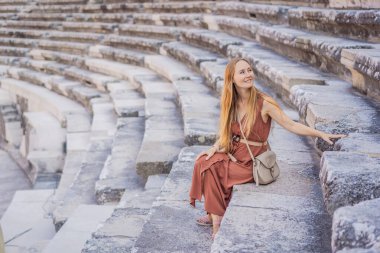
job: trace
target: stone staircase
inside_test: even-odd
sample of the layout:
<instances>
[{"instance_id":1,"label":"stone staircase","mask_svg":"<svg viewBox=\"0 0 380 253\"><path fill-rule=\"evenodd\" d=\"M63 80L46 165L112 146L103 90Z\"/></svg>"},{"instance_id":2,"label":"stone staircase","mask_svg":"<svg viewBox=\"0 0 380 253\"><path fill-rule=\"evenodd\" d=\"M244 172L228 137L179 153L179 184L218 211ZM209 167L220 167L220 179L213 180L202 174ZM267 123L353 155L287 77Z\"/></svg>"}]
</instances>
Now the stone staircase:
<instances>
[{"instance_id":1,"label":"stone staircase","mask_svg":"<svg viewBox=\"0 0 380 253\"><path fill-rule=\"evenodd\" d=\"M0 7L0 99L0 136L6 143L6 150L24 170L36 188L56 188L47 212L58 233L47 238L33 237L24 250L32 248L40 252L240 252L380 252L379 239L379 175L379 44L378 3L369 1L321 0L295 1L282 0L218 1L185 1L53 0L18 1L0 0ZM215 141L219 114L219 95L223 85L224 69L228 59L237 56L245 57L252 62L257 80L256 85L279 101L286 113L296 120L323 131L348 134L347 138L338 141L331 146L318 139L314 140L297 137L274 125L269 141L278 158L282 176L272 185L256 187L251 184L236 186L216 240L211 242L209 229L197 226L193 220L202 213L202 205L193 210L188 204L188 194L194 160L197 154ZM9 225L2 223L6 239ZM11 205L7 212L12 214L14 209Z\"/></svg>"}]
</instances>

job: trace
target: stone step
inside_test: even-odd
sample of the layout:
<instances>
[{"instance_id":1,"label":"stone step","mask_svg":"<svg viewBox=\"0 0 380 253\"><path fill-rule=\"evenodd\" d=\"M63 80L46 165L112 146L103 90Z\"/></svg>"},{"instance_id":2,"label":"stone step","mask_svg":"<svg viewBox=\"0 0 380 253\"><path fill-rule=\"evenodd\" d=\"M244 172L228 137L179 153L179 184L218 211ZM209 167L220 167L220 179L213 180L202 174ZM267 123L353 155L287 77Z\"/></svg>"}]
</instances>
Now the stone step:
<instances>
[{"instance_id":1,"label":"stone step","mask_svg":"<svg viewBox=\"0 0 380 253\"><path fill-rule=\"evenodd\" d=\"M63 21L68 20L71 18L71 14L63 13L47 13L41 12L43 13L17 13L17 20L21 20L26 21L24 20L37 21ZM82 16L82 14L78 14L76 15Z\"/></svg>"},{"instance_id":2,"label":"stone step","mask_svg":"<svg viewBox=\"0 0 380 253\"><path fill-rule=\"evenodd\" d=\"M326 207L330 214L333 214L339 207L356 204L366 200L380 197L378 190L380 184L379 175L380 160L378 151L376 156L351 152L337 152L327 151L323 153L321 161L321 168L320 175Z\"/></svg>"},{"instance_id":3,"label":"stone step","mask_svg":"<svg viewBox=\"0 0 380 253\"><path fill-rule=\"evenodd\" d=\"M46 74L46 72L51 72L51 66L56 63L52 61L30 60L25 58L23 59L20 58L20 65L26 68L13 68L9 71L9 75L14 78L17 79L36 84L36 85L43 86L48 89L54 92L69 98L82 104L88 111L92 111L91 100L95 98L105 98L107 95L99 91L94 88L84 86L81 82L73 81L67 79L61 76L57 75Z\"/></svg>"},{"instance_id":4,"label":"stone step","mask_svg":"<svg viewBox=\"0 0 380 253\"><path fill-rule=\"evenodd\" d=\"M129 81L119 81L121 82L112 83L108 84L107 88L110 92L110 94L116 114L120 117L138 117L145 116L145 99L135 88Z\"/></svg>"},{"instance_id":5,"label":"stone step","mask_svg":"<svg viewBox=\"0 0 380 253\"><path fill-rule=\"evenodd\" d=\"M53 206L59 204L58 202L62 199L71 185L79 171L81 167L82 161L86 154L86 148L89 143L89 133L87 133L85 137L75 135L76 141L80 142L81 146L78 145L78 148L74 149L69 149L66 154L65 161L64 165L62 169L62 173L60 178L59 183L55 191L54 196L50 201ZM81 137L82 140L78 141Z\"/></svg>"},{"instance_id":6,"label":"stone step","mask_svg":"<svg viewBox=\"0 0 380 253\"><path fill-rule=\"evenodd\" d=\"M215 142L217 128L218 114L219 113L218 109L219 101L209 91L205 91L201 77L197 74L190 70L183 64L166 56L156 55L158 56L147 56L145 59L146 65L151 69L170 80L175 86L177 95L177 99L181 107L184 125L185 137L185 141L188 145L201 144L211 144Z\"/></svg>"},{"instance_id":7,"label":"stone step","mask_svg":"<svg viewBox=\"0 0 380 253\"><path fill-rule=\"evenodd\" d=\"M41 5L55 5L60 4L64 5L71 4L84 4L88 1L84 0L52 0L37 0L36 2Z\"/></svg>"},{"instance_id":8,"label":"stone step","mask_svg":"<svg viewBox=\"0 0 380 253\"><path fill-rule=\"evenodd\" d=\"M66 41L74 42L91 43L98 43L103 40L105 36L103 34L99 34L86 32L87 33L81 32L82 33L74 32L70 32L64 31L66 32L57 31L53 31L48 33L46 37L51 40Z\"/></svg>"},{"instance_id":9,"label":"stone step","mask_svg":"<svg viewBox=\"0 0 380 253\"><path fill-rule=\"evenodd\" d=\"M144 52L133 50L121 49L108 46L100 45L94 45L96 46L91 46L89 50L89 56L97 58L101 58L119 62L124 63L131 64L139 66L143 66L144 64L144 58L147 54Z\"/></svg>"},{"instance_id":10,"label":"stone step","mask_svg":"<svg viewBox=\"0 0 380 253\"><path fill-rule=\"evenodd\" d=\"M314 8L304 7L300 8L290 9L288 13L289 24L293 27L326 33L333 36L339 36L379 43L380 42L379 29L373 29L376 24L376 17L380 14L375 10L335 10L320 8ZM348 25L351 29L345 29Z\"/></svg>"},{"instance_id":11,"label":"stone step","mask_svg":"<svg viewBox=\"0 0 380 253\"><path fill-rule=\"evenodd\" d=\"M6 6L11 5L23 5L28 4L28 0L1 0L0 3L1 6L6 5Z\"/></svg>"},{"instance_id":12,"label":"stone step","mask_svg":"<svg viewBox=\"0 0 380 253\"><path fill-rule=\"evenodd\" d=\"M320 7L327 7L329 3L324 0L305 0L307 1L297 0L292 1L286 0L244 0L247 2L260 4L275 5L280 5L278 4L293 6L301 6ZM332 2L336 1L334 0L330 1ZM344 1L346 0L342 0Z\"/></svg>"},{"instance_id":13,"label":"stone step","mask_svg":"<svg viewBox=\"0 0 380 253\"><path fill-rule=\"evenodd\" d=\"M24 120L23 121L25 125L24 132L25 133L22 140L20 151L23 156L27 158L31 165L32 182L37 184L41 181L55 182L59 177L58 173L62 172L65 156L64 146L66 143L66 131L61 126L57 119L47 112L24 112L23 115ZM46 139L46 133L49 133L50 137Z\"/></svg>"},{"instance_id":14,"label":"stone step","mask_svg":"<svg viewBox=\"0 0 380 253\"><path fill-rule=\"evenodd\" d=\"M11 95L6 91L0 88L0 134L1 138L11 145L17 148L21 145L22 133L23 132L21 124L21 116L18 111L17 104L12 101Z\"/></svg>"},{"instance_id":15,"label":"stone step","mask_svg":"<svg viewBox=\"0 0 380 253\"><path fill-rule=\"evenodd\" d=\"M165 43L160 50L165 51L166 54L171 56L176 59L183 62L191 69L198 71L202 62L216 61L220 58L217 54L195 47L193 47L181 42L171 42L169 43Z\"/></svg>"},{"instance_id":16,"label":"stone step","mask_svg":"<svg viewBox=\"0 0 380 253\"><path fill-rule=\"evenodd\" d=\"M150 75L152 76L137 77L136 80L140 85L142 91L146 98L145 109L146 116L144 138L136 162L137 173L145 178L151 175L165 173L169 172L173 163L184 144L183 127L180 114L175 103L175 91L172 83L162 80L158 75Z\"/></svg>"},{"instance_id":17,"label":"stone step","mask_svg":"<svg viewBox=\"0 0 380 253\"><path fill-rule=\"evenodd\" d=\"M15 56L17 57L24 56L31 50L28 48L23 48L13 47L5 46L1 46L0 49L0 55L5 56Z\"/></svg>"},{"instance_id":18,"label":"stone step","mask_svg":"<svg viewBox=\"0 0 380 253\"><path fill-rule=\"evenodd\" d=\"M294 86L291 90L291 95L293 103L297 106L301 115L309 126L329 132L351 133L355 132L364 133L380 133L379 124L380 120L377 114L380 107L378 103L372 102L367 99L356 92L352 91L351 85L339 80L330 79L326 81L326 86L320 86L300 85ZM318 148L322 150L333 150L333 146L326 146L322 141L317 142Z\"/></svg>"},{"instance_id":19,"label":"stone step","mask_svg":"<svg viewBox=\"0 0 380 253\"><path fill-rule=\"evenodd\" d=\"M119 29L118 33L124 35L151 38L157 38L165 40L178 40L180 35L180 33L183 29L182 28L172 27L163 26L149 25L126 24L121 24L120 26L119 24Z\"/></svg>"},{"instance_id":20,"label":"stone step","mask_svg":"<svg viewBox=\"0 0 380 253\"><path fill-rule=\"evenodd\" d=\"M34 29L53 30L57 29L61 26L60 22L54 22L34 21L24 21L12 20L8 20L2 24L2 27L14 28L29 29Z\"/></svg>"},{"instance_id":21,"label":"stone step","mask_svg":"<svg viewBox=\"0 0 380 253\"><path fill-rule=\"evenodd\" d=\"M378 211L380 207L380 198L371 200L367 200L353 206L341 207L334 212L332 232L332 252L337 252L341 253L346 252L379 252L379 245L378 239L380 236L379 232L380 222L379 212Z\"/></svg>"},{"instance_id":22,"label":"stone step","mask_svg":"<svg viewBox=\"0 0 380 253\"><path fill-rule=\"evenodd\" d=\"M9 13L9 12L13 13L18 12L22 10L22 6L10 5L2 5L4 6L0 6L0 13Z\"/></svg>"},{"instance_id":23,"label":"stone step","mask_svg":"<svg viewBox=\"0 0 380 253\"><path fill-rule=\"evenodd\" d=\"M167 177L162 175L154 175L148 177L147 185L144 190L134 190L130 189L125 192L119 204L110 217L102 224L100 226L96 232L92 234L92 238L86 242L85 248L81 251L84 253L97 252L115 252L115 248L123 252L129 252L141 231L144 223L147 219L149 211L154 201L159 194L162 185L164 181L162 179ZM129 229L125 229L127 226Z\"/></svg>"},{"instance_id":24,"label":"stone step","mask_svg":"<svg viewBox=\"0 0 380 253\"><path fill-rule=\"evenodd\" d=\"M132 117L128 118L118 118L117 123L117 129L113 139L112 151L105 164L99 177L99 179L96 183L95 188L96 199L98 204L104 204L110 202L119 202L124 192L127 191L142 188L143 182L144 180L136 174L136 160L143 138L144 118L140 117Z\"/></svg>"},{"instance_id":25,"label":"stone step","mask_svg":"<svg viewBox=\"0 0 380 253\"><path fill-rule=\"evenodd\" d=\"M267 4L265 3L270 1L259 3L261 4L243 2L233 1L228 1L224 2L217 2L214 6L213 13L220 15L225 15L237 17L245 19L256 20L268 23L279 24L287 23L288 17L288 11L294 8L292 8L278 3L274 5Z\"/></svg>"},{"instance_id":26,"label":"stone step","mask_svg":"<svg viewBox=\"0 0 380 253\"><path fill-rule=\"evenodd\" d=\"M40 5L42 6L36 5L28 7L28 12L31 13L41 13L39 12L46 13L77 13L82 11L83 7L83 5L67 4L69 5Z\"/></svg>"},{"instance_id":27,"label":"stone step","mask_svg":"<svg viewBox=\"0 0 380 253\"><path fill-rule=\"evenodd\" d=\"M227 50L228 46L234 45L239 46L243 46L246 41L233 36L227 34L214 31L211 31L203 29L188 29L182 33L182 40L187 43L197 46L205 48L210 51L222 54L223 55L227 55Z\"/></svg>"},{"instance_id":28,"label":"stone step","mask_svg":"<svg viewBox=\"0 0 380 253\"><path fill-rule=\"evenodd\" d=\"M96 137L90 138L86 151L81 163L80 168L70 186L61 197L55 199L56 205L52 213L56 231L58 231L72 214L79 205L83 204L96 205L96 200L94 192L96 181L97 181L107 159L111 152L113 138L105 136L101 137Z\"/></svg>"},{"instance_id":29,"label":"stone step","mask_svg":"<svg viewBox=\"0 0 380 253\"><path fill-rule=\"evenodd\" d=\"M15 163L7 152L0 150L0 158L1 162L0 169L0 191L3 193L0 198L0 217L4 217L3 216L6 210L10 204L15 193L20 190L26 190L31 188L31 183L28 178L19 166ZM17 184L14 183L17 178ZM13 182L10 185L9 182Z\"/></svg>"},{"instance_id":30,"label":"stone step","mask_svg":"<svg viewBox=\"0 0 380 253\"><path fill-rule=\"evenodd\" d=\"M12 94L17 95L27 100L28 111L45 111L49 112L60 121L61 126L66 128L68 133L85 132L89 130L90 126L89 117L85 109L78 104L64 97L54 93L44 88L35 86L23 81L7 78L5 78L0 81L2 89L9 91ZM80 124L77 124L79 120Z\"/></svg>"},{"instance_id":31,"label":"stone step","mask_svg":"<svg viewBox=\"0 0 380 253\"><path fill-rule=\"evenodd\" d=\"M196 217L201 215L201 211L189 208L188 197L188 188L189 190L192 174L192 168L194 160L197 154L205 149L205 147L192 146L182 149L178 159L174 164L172 169L161 190L161 193L153 205L147 221L144 225L140 234L131 252L205 252L210 251L211 243L209 228L198 226L195 222Z\"/></svg>"},{"instance_id":32,"label":"stone step","mask_svg":"<svg viewBox=\"0 0 380 253\"><path fill-rule=\"evenodd\" d=\"M91 128L91 136L112 136L115 134L116 128L116 124L117 118L114 112L113 104L111 102L103 101L102 100L98 102L97 101L93 102L92 106L93 112L93 118Z\"/></svg>"},{"instance_id":33,"label":"stone step","mask_svg":"<svg viewBox=\"0 0 380 253\"><path fill-rule=\"evenodd\" d=\"M118 26L118 24L116 23L112 23L92 22L64 22L60 24L62 24L62 28L64 31L81 32L103 33L113 33Z\"/></svg>"},{"instance_id":34,"label":"stone step","mask_svg":"<svg viewBox=\"0 0 380 253\"><path fill-rule=\"evenodd\" d=\"M109 35L103 40L103 44L118 48L122 48L133 49L143 51L153 52L158 53L158 51L160 47L165 41L161 40L144 38L142 37L129 36Z\"/></svg>"},{"instance_id":35,"label":"stone step","mask_svg":"<svg viewBox=\"0 0 380 253\"><path fill-rule=\"evenodd\" d=\"M85 205L79 205L62 228L54 237L45 248L42 252L47 253L55 252L58 253L63 252L67 252L80 253L85 244L86 241L91 238L91 234L97 229L98 224L104 222L112 213L115 207L111 206Z\"/></svg>"},{"instance_id":36,"label":"stone step","mask_svg":"<svg viewBox=\"0 0 380 253\"><path fill-rule=\"evenodd\" d=\"M133 16L133 24L152 25L161 25L179 27L197 27L201 28L202 24L201 20L203 15L199 13L179 14L174 14L146 13L134 13Z\"/></svg>"},{"instance_id":37,"label":"stone step","mask_svg":"<svg viewBox=\"0 0 380 253\"><path fill-rule=\"evenodd\" d=\"M364 93L374 97L379 95L375 84L379 81L373 70L377 69L376 65L379 57L377 53L378 49L377 45L368 43L355 41L341 38L337 38L319 34L315 34L290 28L286 26L270 26L253 21L252 25L255 27L255 33L252 33L252 27L247 27L250 29L251 39L258 41L261 45L287 57L309 64L322 70L323 71L332 73L349 82ZM215 16L215 19L211 16L207 16L206 23L210 23L214 29L220 30L229 33L237 28L241 29L239 20L226 16ZM219 22L223 23L230 22L228 27L217 27Z\"/></svg>"},{"instance_id":38,"label":"stone step","mask_svg":"<svg viewBox=\"0 0 380 253\"><path fill-rule=\"evenodd\" d=\"M5 241L13 239L12 241L7 244L5 248L6 252L17 252L13 249L22 249L28 251L40 252L45 248L47 243L54 237L55 233L53 224L47 214L47 210L49 207L45 205L53 194L53 190L25 190L16 192L11 203L1 220L1 224Z\"/></svg>"}]
</instances>

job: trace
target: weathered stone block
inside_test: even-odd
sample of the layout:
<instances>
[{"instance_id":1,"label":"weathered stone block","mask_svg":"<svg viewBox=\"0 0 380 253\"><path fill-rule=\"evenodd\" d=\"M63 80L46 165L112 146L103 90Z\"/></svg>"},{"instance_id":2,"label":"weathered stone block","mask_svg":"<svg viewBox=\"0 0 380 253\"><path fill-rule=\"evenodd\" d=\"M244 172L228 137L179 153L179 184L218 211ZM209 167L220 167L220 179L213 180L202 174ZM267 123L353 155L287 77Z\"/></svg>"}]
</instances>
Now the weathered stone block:
<instances>
[{"instance_id":1,"label":"weathered stone block","mask_svg":"<svg viewBox=\"0 0 380 253\"><path fill-rule=\"evenodd\" d=\"M352 206L341 207L334 212L332 228L332 248L333 252L380 252L380 198L364 201Z\"/></svg>"},{"instance_id":2,"label":"weathered stone block","mask_svg":"<svg viewBox=\"0 0 380 253\"><path fill-rule=\"evenodd\" d=\"M329 213L333 214L336 209L342 206L353 205L363 201L380 197L380 158L372 157L368 155L349 152L339 152L325 151L322 156L321 163L320 177L321 181L323 194L326 207Z\"/></svg>"}]
</instances>

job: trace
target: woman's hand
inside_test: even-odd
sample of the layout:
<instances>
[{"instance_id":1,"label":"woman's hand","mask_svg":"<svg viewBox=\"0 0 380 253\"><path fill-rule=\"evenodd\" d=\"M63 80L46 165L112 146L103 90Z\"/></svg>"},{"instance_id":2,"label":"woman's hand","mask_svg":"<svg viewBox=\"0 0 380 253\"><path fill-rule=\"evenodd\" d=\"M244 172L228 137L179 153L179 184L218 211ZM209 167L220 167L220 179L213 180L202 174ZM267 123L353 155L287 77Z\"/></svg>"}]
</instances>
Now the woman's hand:
<instances>
[{"instance_id":1,"label":"woman's hand","mask_svg":"<svg viewBox=\"0 0 380 253\"><path fill-rule=\"evenodd\" d=\"M337 139L347 137L347 135L341 134L332 134L321 132L319 137L325 141L329 144L331 145L335 144L329 139Z\"/></svg>"},{"instance_id":2,"label":"woman's hand","mask_svg":"<svg viewBox=\"0 0 380 253\"><path fill-rule=\"evenodd\" d=\"M201 152L197 157L196 160L197 160L204 155L207 155L206 160L207 160L213 156L217 151L217 148L213 146L213 148L212 146L209 150Z\"/></svg>"}]
</instances>

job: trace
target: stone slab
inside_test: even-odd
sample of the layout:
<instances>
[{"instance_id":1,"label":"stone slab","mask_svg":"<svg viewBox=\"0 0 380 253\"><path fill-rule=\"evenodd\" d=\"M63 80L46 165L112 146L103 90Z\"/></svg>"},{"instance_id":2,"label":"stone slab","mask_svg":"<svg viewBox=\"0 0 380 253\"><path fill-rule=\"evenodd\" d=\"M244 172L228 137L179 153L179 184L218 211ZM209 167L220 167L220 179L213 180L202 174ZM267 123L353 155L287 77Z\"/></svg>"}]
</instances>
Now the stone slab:
<instances>
[{"instance_id":1,"label":"stone slab","mask_svg":"<svg viewBox=\"0 0 380 253\"><path fill-rule=\"evenodd\" d=\"M149 219L145 224L139 237L133 249L134 252L191 252L206 252L210 250L211 242L209 228L205 227L197 226L194 221L196 216L200 215L200 210L194 210L189 208L188 199L184 199L178 198L170 200L163 195L173 195L177 190L176 186L182 188L189 188L192 174L192 164L195 157L203 148L194 146L192 147L184 148L179 155L179 159L175 164L171 172L162 189L162 194L158 200L153 205Z\"/></svg>"},{"instance_id":2,"label":"stone slab","mask_svg":"<svg viewBox=\"0 0 380 253\"><path fill-rule=\"evenodd\" d=\"M49 207L46 203L53 193L53 190L26 190L24 191L17 191L13 198L12 202L3 216L1 220L1 225L3 230L4 240L8 241L21 233L25 233L18 237L6 246L6 252L11 251L15 246L32 251L42 251L47 241L51 240L55 235L54 227L50 219L47 214Z\"/></svg>"},{"instance_id":3,"label":"stone slab","mask_svg":"<svg viewBox=\"0 0 380 253\"><path fill-rule=\"evenodd\" d=\"M330 214L333 214L336 209L342 206L353 205L365 200L369 200L374 198L378 198L380 193L379 191L380 179L379 173L380 159L379 157L372 157L368 155L349 152L337 152L327 151L323 153L321 161L321 167L320 176L325 203L326 207Z\"/></svg>"},{"instance_id":4,"label":"stone slab","mask_svg":"<svg viewBox=\"0 0 380 253\"><path fill-rule=\"evenodd\" d=\"M42 252L48 253L53 252L77 252L77 253L81 252L87 239L91 238L91 233L95 231L99 223L103 222L111 215L114 208L113 206L82 205L80 205L73 213L67 222L62 228L50 242ZM67 242L71 242L68 244Z\"/></svg>"},{"instance_id":5,"label":"stone slab","mask_svg":"<svg viewBox=\"0 0 380 253\"><path fill-rule=\"evenodd\" d=\"M364 252L373 250L373 252L378 252L379 248L379 241L380 233L379 235L380 219L378 211L380 207L380 198L364 201L353 206L342 207L334 211L332 231L332 244L333 252L351 252Z\"/></svg>"}]
</instances>

